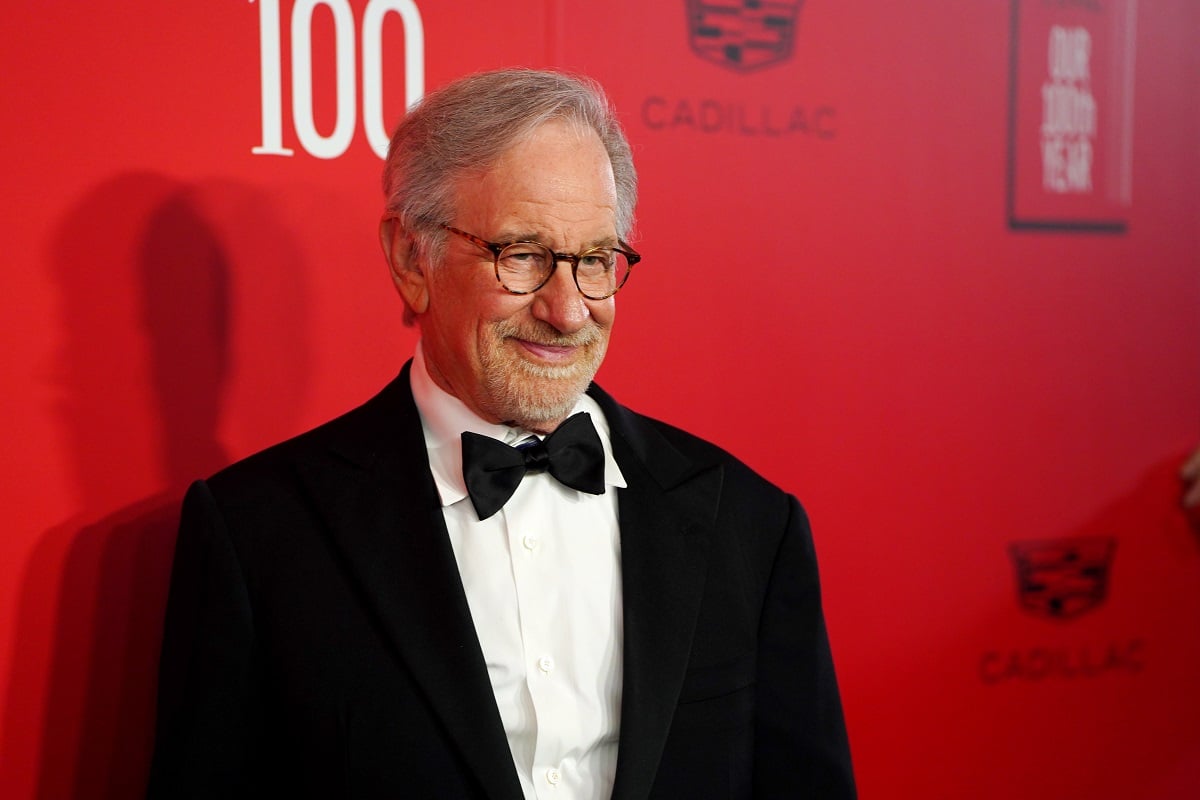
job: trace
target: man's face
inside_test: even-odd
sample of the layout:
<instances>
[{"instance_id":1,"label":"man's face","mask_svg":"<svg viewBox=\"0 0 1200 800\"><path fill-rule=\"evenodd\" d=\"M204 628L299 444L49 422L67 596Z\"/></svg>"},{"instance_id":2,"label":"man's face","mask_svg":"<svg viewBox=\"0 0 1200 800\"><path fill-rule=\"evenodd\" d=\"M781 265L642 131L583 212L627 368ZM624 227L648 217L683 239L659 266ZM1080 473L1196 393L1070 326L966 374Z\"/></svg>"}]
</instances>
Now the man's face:
<instances>
[{"instance_id":1,"label":"man's face","mask_svg":"<svg viewBox=\"0 0 1200 800\"><path fill-rule=\"evenodd\" d=\"M513 422L532 431L551 431L568 415L602 363L615 314L614 298L598 301L584 299L575 286L569 264L562 261L546 285L531 295L512 295L497 282L490 252L451 234L442 264L425 270L429 304L419 318L426 361L434 382L491 422ZM539 128L531 138L514 146L485 174L460 181L456 217L450 224L494 243L535 240L557 252L578 253L595 246L617 245L615 188L610 161L599 138L592 130L580 131L562 122L550 122Z\"/></svg>"}]
</instances>

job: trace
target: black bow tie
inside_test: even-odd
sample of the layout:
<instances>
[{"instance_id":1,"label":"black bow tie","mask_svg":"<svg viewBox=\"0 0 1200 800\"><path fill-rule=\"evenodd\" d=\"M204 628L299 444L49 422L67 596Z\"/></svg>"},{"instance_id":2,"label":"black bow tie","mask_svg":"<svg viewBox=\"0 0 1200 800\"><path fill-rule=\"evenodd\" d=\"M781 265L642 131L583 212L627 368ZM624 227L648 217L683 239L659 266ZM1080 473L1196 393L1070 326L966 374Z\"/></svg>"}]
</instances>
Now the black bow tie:
<instances>
[{"instance_id":1,"label":"black bow tie","mask_svg":"<svg viewBox=\"0 0 1200 800\"><path fill-rule=\"evenodd\" d=\"M496 513L513 494L526 473L546 471L566 486L592 494L604 494L604 451L599 437L587 413L579 412L561 423L555 431L544 439L513 447L490 437L468 432L462 433L462 451L463 473L469 496L481 521Z\"/></svg>"}]
</instances>

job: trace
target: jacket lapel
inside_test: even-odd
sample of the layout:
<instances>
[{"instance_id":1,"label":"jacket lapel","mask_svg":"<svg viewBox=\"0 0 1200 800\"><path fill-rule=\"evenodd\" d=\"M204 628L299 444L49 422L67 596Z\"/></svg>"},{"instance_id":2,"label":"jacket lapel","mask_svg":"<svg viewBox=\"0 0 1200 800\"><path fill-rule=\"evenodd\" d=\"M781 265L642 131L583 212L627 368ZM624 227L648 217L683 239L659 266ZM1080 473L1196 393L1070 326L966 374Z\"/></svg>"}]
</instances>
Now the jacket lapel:
<instances>
[{"instance_id":1,"label":"jacket lapel","mask_svg":"<svg viewBox=\"0 0 1200 800\"><path fill-rule=\"evenodd\" d=\"M406 664L489 797L499 800L519 800L522 794L446 530L438 496L429 469L418 413L412 400L406 365L400 376L372 400L340 421L347 427L337 439L337 466L326 463L311 470L315 493L332 500L326 520L334 543L360 586L398 658Z\"/></svg>"},{"instance_id":2,"label":"jacket lapel","mask_svg":"<svg viewBox=\"0 0 1200 800\"><path fill-rule=\"evenodd\" d=\"M601 405L610 424L613 452L629 486L619 494L624 620L624 679L617 767L613 800L631 800L648 796L663 751L686 670L706 573L715 515L719 502L723 471L719 465L696 464L681 454L653 428L594 386L589 392Z\"/></svg>"}]
</instances>

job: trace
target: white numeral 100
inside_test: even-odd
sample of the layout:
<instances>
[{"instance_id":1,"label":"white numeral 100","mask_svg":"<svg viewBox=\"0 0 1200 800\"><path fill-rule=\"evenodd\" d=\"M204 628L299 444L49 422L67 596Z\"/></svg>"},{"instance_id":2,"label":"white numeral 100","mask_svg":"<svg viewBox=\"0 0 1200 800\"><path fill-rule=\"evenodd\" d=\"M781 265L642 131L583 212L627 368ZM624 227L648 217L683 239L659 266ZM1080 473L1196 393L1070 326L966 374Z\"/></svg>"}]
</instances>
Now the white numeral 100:
<instances>
[{"instance_id":1,"label":"white numeral 100","mask_svg":"<svg viewBox=\"0 0 1200 800\"><path fill-rule=\"evenodd\" d=\"M356 124L355 21L347 0L295 0L291 17L292 120L296 135L303 149L316 158L331 159L341 156L350 146ZM406 109L421 99L424 92L424 37L422 21L414 0L369 0L362 21L363 130L374 153L385 158L390 136L383 119L382 78L382 25L387 12L398 12L404 24L405 84ZM290 156L294 151L282 145L282 80L279 0L259 0L262 109L262 144L251 149L254 154ZM336 116L333 131L327 137L317 131L313 116L311 25L315 7L326 6L333 14L335 37L336 81Z\"/></svg>"}]
</instances>

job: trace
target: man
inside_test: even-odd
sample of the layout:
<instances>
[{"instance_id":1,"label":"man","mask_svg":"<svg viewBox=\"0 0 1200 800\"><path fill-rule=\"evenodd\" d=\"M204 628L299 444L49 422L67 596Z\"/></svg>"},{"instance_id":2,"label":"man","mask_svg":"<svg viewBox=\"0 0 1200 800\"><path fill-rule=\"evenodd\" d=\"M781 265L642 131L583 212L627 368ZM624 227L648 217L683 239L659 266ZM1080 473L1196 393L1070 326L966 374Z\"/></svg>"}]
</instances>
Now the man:
<instances>
[{"instance_id":1,"label":"man","mask_svg":"<svg viewBox=\"0 0 1200 800\"><path fill-rule=\"evenodd\" d=\"M162 659L158 739L150 794L157 797L651 798L853 798L853 780L806 519L797 502L712 445L627 410L592 384L614 322L615 295L640 257L627 243L637 185L628 145L599 87L557 74L511 69L469 77L430 95L406 117L393 138L385 173L388 202L380 236L394 282L422 337L414 358L381 394L343 417L228 468L188 492L177 550Z\"/></svg>"}]
</instances>

